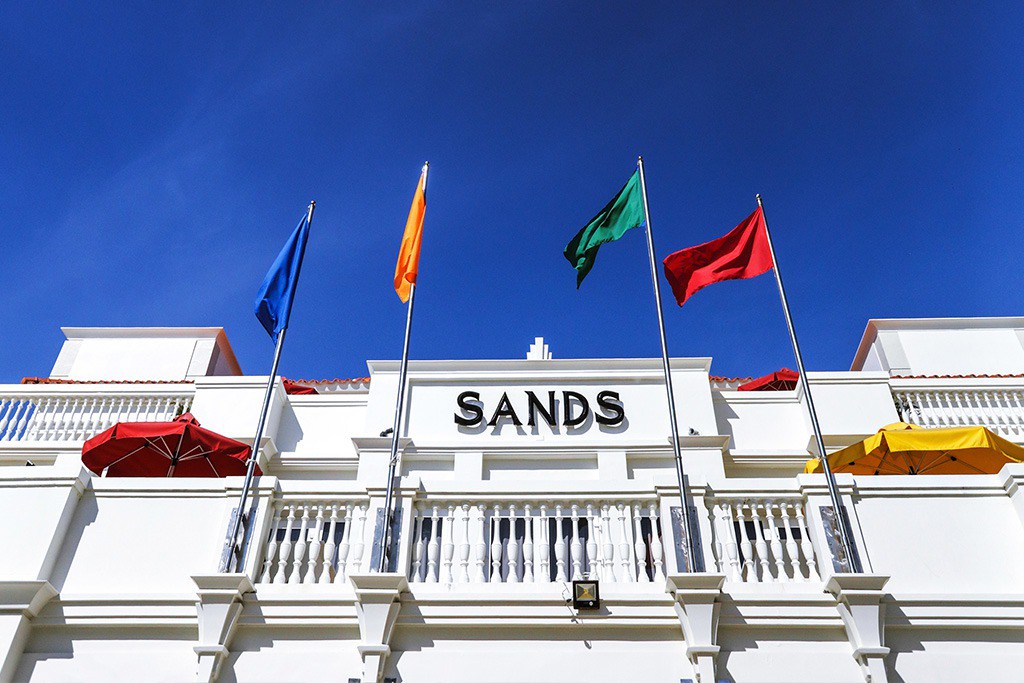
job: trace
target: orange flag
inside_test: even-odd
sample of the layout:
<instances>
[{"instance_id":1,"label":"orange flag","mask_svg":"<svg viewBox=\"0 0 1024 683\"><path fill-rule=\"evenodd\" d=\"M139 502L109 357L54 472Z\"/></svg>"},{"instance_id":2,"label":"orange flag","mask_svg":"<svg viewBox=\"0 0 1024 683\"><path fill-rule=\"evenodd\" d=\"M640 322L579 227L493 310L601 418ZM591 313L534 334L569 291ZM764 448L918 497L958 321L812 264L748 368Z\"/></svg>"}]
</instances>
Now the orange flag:
<instances>
[{"instance_id":1,"label":"orange flag","mask_svg":"<svg viewBox=\"0 0 1024 683\"><path fill-rule=\"evenodd\" d=\"M395 290L402 302L407 302L410 296L411 288L416 282L422 236L423 223L425 211L425 190L428 165L425 163L415 192L404 233L396 266L394 281Z\"/></svg>"}]
</instances>

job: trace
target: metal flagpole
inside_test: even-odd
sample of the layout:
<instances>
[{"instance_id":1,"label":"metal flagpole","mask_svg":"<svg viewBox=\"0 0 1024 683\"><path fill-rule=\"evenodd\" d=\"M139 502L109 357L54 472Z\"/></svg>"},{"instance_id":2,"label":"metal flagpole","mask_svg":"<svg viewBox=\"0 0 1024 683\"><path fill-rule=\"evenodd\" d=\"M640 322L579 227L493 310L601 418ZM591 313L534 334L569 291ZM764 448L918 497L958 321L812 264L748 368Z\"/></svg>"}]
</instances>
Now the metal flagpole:
<instances>
[{"instance_id":1,"label":"metal flagpole","mask_svg":"<svg viewBox=\"0 0 1024 683\"><path fill-rule=\"evenodd\" d=\"M385 512L384 519L382 546L378 568L378 573L384 573L387 569L391 547L393 516L392 504L395 475L399 456L399 443L402 413L404 408L405 388L407 379L408 357L416 284L411 282L402 357L400 368L399 381L392 435L392 440L384 508ZM423 190L425 199L427 184L427 176L429 169L429 162L425 162L423 169Z\"/></svg>"},{"instance_id":2,"label":"metal flagpole","mask_svg":"<svg viewBox=\"0 0 1024 683\"><path fill-rule=\"evenodd\" d=\"M249 492L253 478L261 441L276 381L279 363L287 327L278 332L273 361L260 414L244 481L239 505L232 521L231 530L227 537L221 563L221 571L227 571L230 566L239 531L241 527ZM247 547L243 542L239 549L239 558L236 567L238 571L244 571ZM316 201L311 201L308 208L307 225L311 224ZM301 256L296 273L296 279L303 263Z\"/></svg>"},{"instance_id":3,"label":"metal flagpole","mask_svg":"<svg viewBox=\"0 0 1024 683\"><path fill-rule=\"evenodd\" d=\"M643 157L639 156L638 161L645 219L649 260L659 326L663 365L676 470L680 492L680 499L682 507L682 521L687 539L687 572L695 571L699 548L695 544L694 534L690 522L690 512L691 502L686 483L678 435L678 423L675 404L660 290L660 283L657 271L646 187Z\"/></svg>"},{"instance_id":4,"label":"metal flagpole","mask_svg":"<svg viewBox=\"0 0 1024 683\"><path fill-rule=\"evenodd\" d=\"M758 193L756 199L764 220L765 231L784 314L796 360L800 383L807 402L808 409L816 444L826 476L827 485L833 507L836 512L836 522L839 528L840 538L852 571L857 572L861 571L857 557L853 551L854 547L848 533L846 512L840 500L834 475L831 471L806 373L781 274L764 212L762 198Z\"/></svg>"}]
</instances>

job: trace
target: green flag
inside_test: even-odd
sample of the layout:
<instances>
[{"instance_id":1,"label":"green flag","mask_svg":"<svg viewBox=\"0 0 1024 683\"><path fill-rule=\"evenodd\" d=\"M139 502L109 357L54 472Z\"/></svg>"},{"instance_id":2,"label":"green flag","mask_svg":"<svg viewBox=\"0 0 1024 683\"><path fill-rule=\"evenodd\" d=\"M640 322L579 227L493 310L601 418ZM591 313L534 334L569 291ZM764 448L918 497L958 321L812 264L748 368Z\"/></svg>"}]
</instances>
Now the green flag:
<instances>
[{"instance_id":1,"label":"green flag","mask_svg":"<svg viewBox=\"0 0 1024 683\"><path fill-rule=\"evenodd\" d=\"M645 221L639 170L634 173L623 187L601 211L592 219L573 237L564 250L564 256L577 271L577 289L594 265L599 247L603 244L619 239L630 229L641 226Z\"/></svg>"}]
</instances>

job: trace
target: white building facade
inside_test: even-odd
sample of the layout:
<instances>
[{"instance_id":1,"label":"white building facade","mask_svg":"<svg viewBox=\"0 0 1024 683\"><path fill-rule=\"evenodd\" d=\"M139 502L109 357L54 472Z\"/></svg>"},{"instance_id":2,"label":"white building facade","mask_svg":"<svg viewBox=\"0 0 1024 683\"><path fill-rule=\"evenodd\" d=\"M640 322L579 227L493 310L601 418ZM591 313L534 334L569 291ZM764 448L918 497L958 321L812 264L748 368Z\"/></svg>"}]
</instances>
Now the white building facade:
<instances>
[{"instance_id":1,"label":"white building facade","mask_svg":"<svg viewBox=\"0 0 1024 683\"><path fill-rule=\"evenodd\" d=\"M802 473L815 448L802 391L737 391L740 380L712 376L709 358L672 359L683 454L703 572L681 572L685 545L660 359L556 359L539 339L524 360L411 361L403 427L391 572L376 573L399 363L371 360L368 378L311 382L318 395L288 395L279 379L263 441L245 571L219 574L222 547L243 479L99 478L81 466L82 442L118 421L165 421L189 410L208 429L251 443L267 378L243 375L220 328L158 329L70 328L50 376L0 389L0 681L329 681L463 683L660 681L827 683L1024 680L1024 463L990 475L836 476L863 573L852 573L842 559L824 475ZM1009 440L1024 444L1024 318L871 320L849 371L808 373L828 450L847 446L898 420L929 426L984 425ZM598 581L600 608L575 610L570 598L573 578Z\"/></svg>"}]
</instances>

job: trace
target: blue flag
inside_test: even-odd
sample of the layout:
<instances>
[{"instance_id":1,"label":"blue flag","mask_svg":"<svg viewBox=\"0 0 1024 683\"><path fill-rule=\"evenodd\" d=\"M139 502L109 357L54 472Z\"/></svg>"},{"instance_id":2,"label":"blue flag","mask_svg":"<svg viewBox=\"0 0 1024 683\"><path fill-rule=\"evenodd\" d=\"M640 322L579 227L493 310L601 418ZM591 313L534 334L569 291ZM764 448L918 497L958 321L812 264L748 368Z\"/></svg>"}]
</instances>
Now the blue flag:
<instances>
[{"instance_id":1,"label":"blue flag","mask_svg":"<svg viewBox=\"0 0 1024 683\"><path fill-rule=\"evenodd\" d=\"M308 214L303 217L277 257L260 286L255 303L255 315L271 337L276 339L277 335L288 326L291 308L310 228Z\"/></svg>"}]
</instances>

